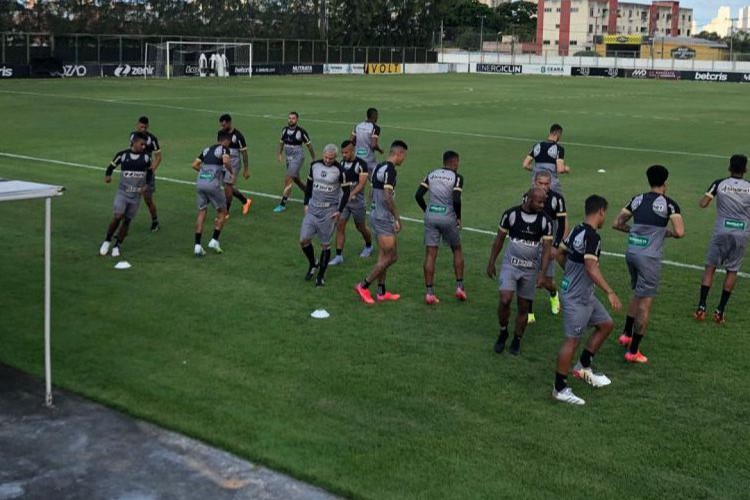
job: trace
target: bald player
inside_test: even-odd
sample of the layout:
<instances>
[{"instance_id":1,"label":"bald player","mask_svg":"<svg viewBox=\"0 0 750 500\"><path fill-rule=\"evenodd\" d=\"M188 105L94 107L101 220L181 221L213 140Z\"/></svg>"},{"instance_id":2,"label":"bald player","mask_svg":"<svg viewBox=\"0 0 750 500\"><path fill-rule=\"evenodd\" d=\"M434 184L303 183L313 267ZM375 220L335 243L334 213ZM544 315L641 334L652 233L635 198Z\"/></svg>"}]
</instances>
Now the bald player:
<instances>
[{"instance_id":1,"label":"bald player","mask_svg":"<svg viewBox=\"0 0 750 500\"><path fill-rule=\"evenodd\" d=\"M506 210L502 215L498 231L492 247L486 273L491 278L497 277L496 261L504 246L506 237L509 241L508 248L505 252L499 278L499 296L498 315L500 327L500 333L494 347L495 353L502 353L509 335L508 327L513 296L517 293L517 315L513 340L510 349L511 355L519 355L521 343L527 324L529 304L533 301L536 289L542 286L550 261L551 247L553 239L552 222L543 212L547 194L542 188L532 188L525 196L523 204Z\"/></svg>"},{"instance_id":2,"label":"bald player","mask_svg":"<svg viewBox=\"0 0 750 500\"><path fill-rule=\"evenodd\" d=\"M552 177L551 189L562 194L562 187L559 181L559 176L570 173L570 167L566 165L564 158L565 156L565 149L559 143L562 137L563 129L560 125L555 124L551 126L549 135L547 139L536 144L531 150L523 162L523 168L532 172L532 182L537 172L542 171L548 171Z\"/></svg>"}]
</instances>

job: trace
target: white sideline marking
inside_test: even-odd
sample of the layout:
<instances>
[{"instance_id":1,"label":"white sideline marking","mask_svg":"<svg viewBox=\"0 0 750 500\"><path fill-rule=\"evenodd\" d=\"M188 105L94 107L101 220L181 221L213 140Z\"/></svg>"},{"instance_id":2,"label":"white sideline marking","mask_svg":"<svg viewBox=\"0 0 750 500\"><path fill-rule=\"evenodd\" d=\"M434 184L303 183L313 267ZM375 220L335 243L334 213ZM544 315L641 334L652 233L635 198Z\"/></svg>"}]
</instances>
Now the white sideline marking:
<instances>
[{"instance_id":1,"label":"white sideline marking","mask_svg":"<svg viewBox=\"0 0 750 500\"><path fill-rule=\"evenodd\" d=\"M75 99L114 104L132 106L136 105L193 112L209 113L219 115L228 111L197 108L192 108L151 102L125 101L78 96L71 96L21 91L0 90L0 93L67 99ZM598 149L661 154L718 159L726 159L728 155L722 155L681 151L638 148L623 146L595 144L582 143L565 141L565 146L574 146ZM435 129L392 125L385 125L390 129L482 138L495 139L533 144L539 140L520 137ZM285 120L287 115L258 114L230 111L233 115L276 120ZM305 117L306 121L311 122L346 125L350 127L354 124L350 121L327 120Z\"/></svg>"},{"instance_id":2,"label":"white sideline marking","mask_svg":"<svg viewBox=\"0 0 750 500\"><path fill-rule=\"evenodd\" d=\"M93 170L104 171L107 169L102 167L52 159L35 157L4 152L0 152L0 157L5 157L15 159L40 162L65 166ZM662 260L663 264L680 268L703 271L704 267L670 260ZM196 182L160 176L156 176L158 180L178 184L195 186ZM278 199L279 195L253 191L242 191L245 193L260 197L272 199ZM487 230L469 227L463 227L464 231L493 236L497 233ZM613 257L621 258L625 258L624 254L603 251L602 254ZM423 220L402 216L401 219L406 221L423 224ZM745 278L750 278L750 273L739 272L738 276ZM289 201L301 203L301 199L289 198ZM719 269L719 272L725 272Z\"/></svg>"}]
</instances>

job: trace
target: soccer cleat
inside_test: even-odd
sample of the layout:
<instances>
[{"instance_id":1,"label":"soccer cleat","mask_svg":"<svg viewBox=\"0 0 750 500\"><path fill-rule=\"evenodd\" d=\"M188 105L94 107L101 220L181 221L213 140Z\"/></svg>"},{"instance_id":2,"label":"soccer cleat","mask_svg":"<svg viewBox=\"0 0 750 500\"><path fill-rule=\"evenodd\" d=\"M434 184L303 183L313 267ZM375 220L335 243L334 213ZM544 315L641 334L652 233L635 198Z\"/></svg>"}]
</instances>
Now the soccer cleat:
<instances>
[{"instance_id":1,"label":"soccer cleat","mask_svg":"<svg viewBox=\"0 0 750 500\"><path fill-rule=\"evenodd\" d=\"M577 396L573 393L571 388L567 387L559 392L553 388L552 395L555 400L569 404L576 405L585 405L585 400Z\"/></svg>"},{"instance_id":2,"label":"soccer cleat","mask_svg":"<svg viewBox=\"0 0 750 500\"><path fill-rule=\"evenodd\" d=\"M468 296L463 288L456 288L455 296L458 300L463 302L468 300Z\"/></svg>"},{"instance_id":3,"label":"soccer cleat","mask_svg":"<svg viewBox=\"0 0 750 500\"><path fill-rule=\"evenodd\" d=\"M105 241L101 244L99 252L101 256L105 256L109 253L111 242L109 241Z\"/></svg>"},{"instance_id":4,"label":"soccer cleat","mask_svg":"<svg viewBox=\"0 0 750 500\"><path fill-rule=\"evenodd\" d=\"M248 215L249 212L253 202L251 198L247 198L247 202L243 205L242 210L242 215L244 216Z\"/></svg>"},{"instance_id":5,"label":"soccer cleat","mask_svg":"<svg viewBox=\"0 0 750 500\"><path fill-rule=\"evenodd\" d=\"M375 300L372 298L370 290L363 287L359 282L354 288L355 291L359 296L364 303L369 304L374 304Z\"/></svg>"},{"instance_id":6,"label":"soccer cleat","mask_svg":"<svg viewBox=\"0 0 750 500\"><path fill-rule=\"evenodd\" d=\"M330 267L331 266L339 265L344 263L344 260L342 255L336 255L329 263Z\"/></svg>"},{"instance_id":7,"label":"soccer cleat","mask_svg":"<svg viewBox=\"0 0 750 500\"><path fill-rule=\"evenodd\" d=\"M425 304L428 305L435 305L439 303L441 301L433 294L429 294L429 293L425 295Z\"/></svg>"},{"instance_id":8,"label":"soccer cleat","mask_svg":"<svg viewBox=\"0 0 750 500\"><path fill-rule=\"evenodd\" d=\"M377 299L379 302L392 301L398 301L400 298L400 294L395 294L387 291L383 294L377 294Z\"/></svg>"},{"instance_id":9,"label":"soccer cleat","mask_svg":"<svg viewBox=\"0 0 750 500\"><path fill-rule=\"evenodd\" d=\"M517 341L517 338L514 338L509 349L509 353L514 356L518 356L520 355L521 345L520 341Z\"/></svg>"},{"instance_id":10,"label":"soccer cleat","mask_svg":"<svg viewBox=\"0 0 750 500\"><path fill-rule=\"evenodd\" d=\"M272 210L276 213L281 213L285 211L287 206L279 204Z\"/></svg>"},{"instance_id":11,"label":"soccer cleat","mask_svg":"<svg viewBox=\"0 0 750 500\"><path fill-rule=\"evenodd\" d=\"M215 251L215 253L219 254L223 253L223 251L220 247L219 241L215 239L211 239L208 244L208 248L209 248Z\"/></svg>"},{"instance_id":12,"label":"soccer cleat","mask_svg":"<svg viewBox=\"0 0 750 500\"><path fill-rule=\"evenodd\" d=\"M693 316L695 320L700 322L705 321L707 315L705 307L698 307L694 313Z\"/></svg>"},{"instance_id":13,"label":"soccer cleat","mask_svg":"<svg viewBox=\"0 0 750 500\"><path fill-rule=\"evenodd\" d=\"M314 265L309 267L304 279L306 280L304 281L310 281L314 276L318 269L318 262Z\"/></svg>"},{"instance_id":14,"label":"soccer cleat","mask_svg":"<svg viewBox=\"0 0 750 500\"><path fill-rule=\"evenodd\" d=\"M321 287L325 286L325 282L323 278L319 277L316 278L315 287Z\"/></svg>"},{"instance_id":15,"label":"soccer cleat","mask_svg":"<svg viewBox=\"0 0 750 500\"><path fill-rule=\"evenodd\" d=\"M373 251L373 246L368 246L370 247L365 246L361 252L359 256L361 257L359 258L369 258L371 255Z\"/></svg>"},{"instance_id":16,"label":"soccer cleat","mask_svg":"<svg viewBox=\"0 0 750 500\"><path fill-rule=\"evenodd\" d=\"M504 340L503 338L499 336L495 344L494 345L494 349L495 353L500 354L504 351L507 337Z\"/></svg>"},{"instance_id":17,"label":"soccer cleat","mask_svg":"<svg viewBox=\"0 0 750 500\"><path fill-rule=\"evenodd\" d=\"M639 364L644 364L648 362L648 358L642 354L641 355L640 351L634 354L629 352L625 353L624 359L630 363Z\"/></svg>"},{"instance_id":18,"label":"soccer cleat","mask_svg":"<svg viewBox=\"0 0 750 500\"><path fill-rule=\"evenodd\" d=\"M535 314L533 313L529 313L528 315L527 324L534 324L536 321Z\"/></svg>"},{"instance_id":19,"label":"soccer cleat","mask_svg":"<svg viewBox=\"0 0 750 500\"><path fill-rule=\"evenodd\" d=\"M594 373L591 367L585 368L579 363L573 368L572 372L573 376L585 381L590 385L597 388L607 386L611 384L611 380L606 375Z\"/></svg>"},{"instance_id":20,"label":"soccer cleat","mask_svg":"<svg viewBox=\"0 0 750 500\"><path fill-rule=\"evenodd\" d=\"M111 256L114 258L119 258L121 254L119 245L114 245L116 246L112 247Z\"/></svg>"},{"instance_id":21,"label":"soccer cleat","mask_svg":"<svg viewBox=\"0 0 750 500\"><path fill-rule=\"evenodd\" d=\"M158 232L160 229L160 225L158 221L159 220L153 220L151 225L150 230L153 233Z\"/></svg>"},{"instance_id":22,"label":"soccer cleat","mask_svg":"<svg viewBox=\"0 0 750 500\"><path fill-rule=\"evenodd\" d=\"M203 248L200 244L196 244L194 248L194 256L197 257L203 257L207 254Z\"/></svg>"},{"instance_id":23,"label":"soccer cleat","mask_svg":"<svg viewBox=\"0 0 750 500\"><path fill-rule=\"evenodd\" d=\"M718 324L724 324L725 320L723 311L716 310L713 314L713 321Z\"/></svg>"},{"instance_id":24,"label":"soccer cleat","mask_svg":"<svg viewBox=\"0 0 750 500\"><path fill-rule=\"evenodd\" d=\"M623 333L619 336L618 341L619 344L624 347L629 347L631 343L632 339L633 338Z\"/></svg>"},{"instance_id":25,"label":"soccer cleat","mask_svg":"<svg viewBox=\"0 0 750 500\"><path fill-rule=\"evenodd\" d=\"M550 297L550 303L551 311L553 315L558 315L560 311L560 303L559 294L557 294L553 297Z\"/></svg>"}]
</instances>

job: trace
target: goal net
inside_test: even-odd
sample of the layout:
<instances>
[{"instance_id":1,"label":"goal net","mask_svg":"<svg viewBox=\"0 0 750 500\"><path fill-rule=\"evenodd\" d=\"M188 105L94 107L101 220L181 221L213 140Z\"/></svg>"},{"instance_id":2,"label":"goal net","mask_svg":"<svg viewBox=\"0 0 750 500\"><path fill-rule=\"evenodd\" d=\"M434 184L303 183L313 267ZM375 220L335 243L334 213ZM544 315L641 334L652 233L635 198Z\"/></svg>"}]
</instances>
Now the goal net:
<instances>
[{"instance_id":1,"label":"goal net","mask_svg":"<svg viewBox=\"0 0 750 500\"><path fill-rule=\"evenodd\" d=\"M159 44L147 44L145 53L144 62L145 67L151 67L154 71L144 71L147 76L159 77L169 79L177 77L252 77L252 43L233 43L172 41Z\"/></svg>"}]
</instances>

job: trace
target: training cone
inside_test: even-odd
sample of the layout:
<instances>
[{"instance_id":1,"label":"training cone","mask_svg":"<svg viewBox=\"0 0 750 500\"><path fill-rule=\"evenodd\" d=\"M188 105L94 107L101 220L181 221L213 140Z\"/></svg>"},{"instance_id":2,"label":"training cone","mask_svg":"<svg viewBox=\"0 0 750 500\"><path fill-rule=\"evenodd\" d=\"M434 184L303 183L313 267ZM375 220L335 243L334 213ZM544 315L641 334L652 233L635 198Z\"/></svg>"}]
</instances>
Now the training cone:
<instances>
[{"instance_id":1,"label":"training cone","mask_svg":"<svg viewBox=\"0 0 750 500\"><path fill-rule=\"evenodd\" d=\"M325 319L330 317L330 315L326 310L322 309L316 309L311 315L311 317L318 319Z\"/></svg>"},{"instance_id":2,"label":"training cone","mask_svg":"<svg viewBox=\"0 0 750 500\"><path fill-rule=\"evenodd\" d=\"M132 267L131 264L126 261L119 261L114 267L114 268L119 270L128 269Z\"/></svg>"}]
</instances>

